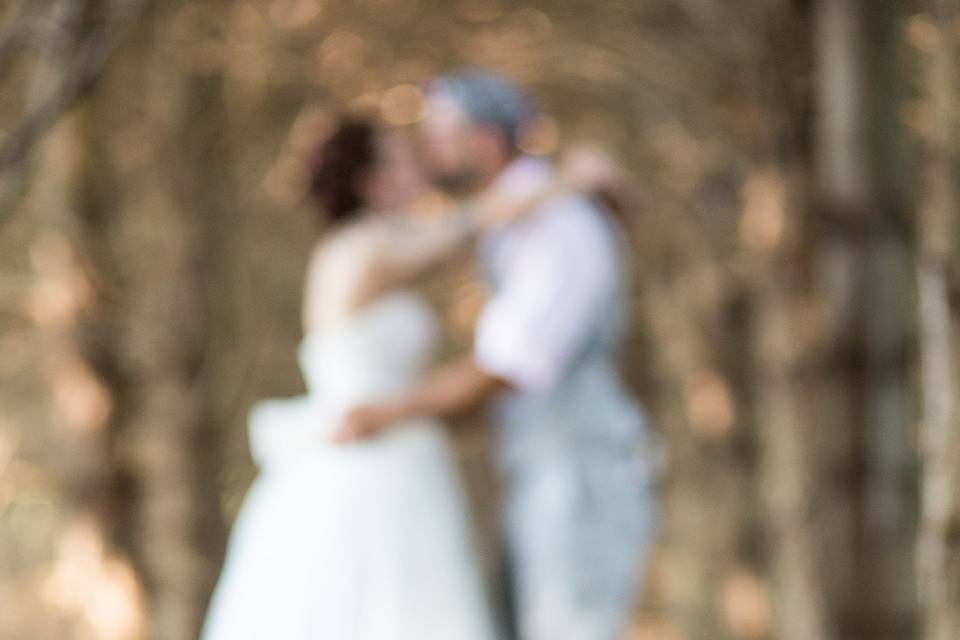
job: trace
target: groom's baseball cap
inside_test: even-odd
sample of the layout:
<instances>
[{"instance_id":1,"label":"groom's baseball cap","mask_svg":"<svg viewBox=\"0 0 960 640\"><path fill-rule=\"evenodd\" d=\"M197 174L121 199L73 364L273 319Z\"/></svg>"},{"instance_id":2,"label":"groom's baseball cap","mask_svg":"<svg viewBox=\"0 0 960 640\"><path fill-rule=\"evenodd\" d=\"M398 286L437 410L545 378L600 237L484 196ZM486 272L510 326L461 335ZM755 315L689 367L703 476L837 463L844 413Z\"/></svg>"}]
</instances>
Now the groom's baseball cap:
<instances>
[{"instance_id":1,"label":"groom's baseball cap","mask_svg":"<svg viewBox=\"0 0 960 640\"><path fill-rule=\"evenodd\" d=\"M494 73L480 69L466 69L438 77L427 85L427 95L442 94L455 101L472 121L478 124L493 126L502 131L509 143L516 144L524 127L530 123L536 115L536 109L532 101L526 93L510 81Z\"/></svg>"}]
</instances>

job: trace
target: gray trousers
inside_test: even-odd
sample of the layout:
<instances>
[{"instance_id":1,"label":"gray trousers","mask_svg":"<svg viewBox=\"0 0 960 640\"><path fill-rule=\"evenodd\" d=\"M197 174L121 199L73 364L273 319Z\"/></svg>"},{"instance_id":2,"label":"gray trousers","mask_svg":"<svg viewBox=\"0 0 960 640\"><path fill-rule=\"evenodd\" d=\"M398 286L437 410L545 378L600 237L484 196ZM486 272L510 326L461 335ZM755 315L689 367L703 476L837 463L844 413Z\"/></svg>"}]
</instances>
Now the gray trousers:
<instances>
[{"instance_id":1,"label":"gray trousers","mask_svg":"<svg viewBox=\"0 0 960 640\"><path fill-rule=\"evenodd\" d=\"M536 455L510 475L506 488L504 520L505 548L501 589L506 625L506 637L510 640L620 640L625 635L645 567L654 528L655 510L652 486L636 473L627 455L578 450L558 455Z\"/></svg>"}]
</instances>

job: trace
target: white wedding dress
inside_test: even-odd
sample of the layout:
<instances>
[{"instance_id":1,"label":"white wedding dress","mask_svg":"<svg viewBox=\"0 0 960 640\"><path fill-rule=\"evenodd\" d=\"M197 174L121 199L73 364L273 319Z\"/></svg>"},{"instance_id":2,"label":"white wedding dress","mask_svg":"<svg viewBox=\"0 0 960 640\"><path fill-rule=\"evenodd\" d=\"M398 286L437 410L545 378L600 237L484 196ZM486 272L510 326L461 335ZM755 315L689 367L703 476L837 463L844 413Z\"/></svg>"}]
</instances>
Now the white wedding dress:
<instances>
[{"instance_id":1,"label":"white wedding dress","mask_svg":"<svg viewBox=\"0 0 960 640\"><path fill-rule=\"evenodd\" d=\"M306 335L297 354L309 392L296 398L266 400L254 406L249 419L251 450L260 472L244 501L232 533L223 573L215 590L202 635L203 640L490 640L496 637L472 549L467 512L453 456L442 426L430 420L411 421L371 441L339 446L329 442L345 411L358 404L380 401L401 392L420 379L431 357L437 337L434 315L424 301L411 292L396 292L372 302L335 327Z\"/></svg>"}]
</instances>

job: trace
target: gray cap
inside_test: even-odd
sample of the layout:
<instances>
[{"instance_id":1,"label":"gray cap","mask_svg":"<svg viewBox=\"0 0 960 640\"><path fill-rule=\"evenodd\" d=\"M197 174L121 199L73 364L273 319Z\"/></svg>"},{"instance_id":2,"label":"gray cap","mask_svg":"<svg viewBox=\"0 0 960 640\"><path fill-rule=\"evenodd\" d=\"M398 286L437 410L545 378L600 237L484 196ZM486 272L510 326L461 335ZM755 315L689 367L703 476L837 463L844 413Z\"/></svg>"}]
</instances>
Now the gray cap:
<instances>
[{"instance_id":1,"label":"gray cap","mask_svg":"<svg viewBox=\"0 0 960 640\"><path fill-rule=\"evenodd\" d=\"M493 73L475 69L470 69L442 76L434 80L428 87L428 93L441 93L454 99L475 123L496 126L503 132L511 144L515 143L523 126L530 122L537 112L528 96L513 83Z\"/></svg>"}]
</instances>

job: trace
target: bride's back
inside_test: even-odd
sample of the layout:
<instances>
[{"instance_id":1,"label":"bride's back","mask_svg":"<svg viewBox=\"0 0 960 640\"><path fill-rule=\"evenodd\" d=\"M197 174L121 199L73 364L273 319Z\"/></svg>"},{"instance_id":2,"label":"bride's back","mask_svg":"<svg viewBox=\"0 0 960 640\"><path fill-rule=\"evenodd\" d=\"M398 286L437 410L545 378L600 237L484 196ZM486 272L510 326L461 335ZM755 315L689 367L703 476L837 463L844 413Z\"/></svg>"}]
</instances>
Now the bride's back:
<instances>
[{"instance_id":1,"label":"bride's back","mask_svg":"<svg viewBox=\"0 0 960 640\"><path fill-rule=\"evenodd\" d=\"M377 288L370 287L377 253L383 250L383 229L374 222L357 222L338 231L317 247L308 269L304 306L305 337L300 349L300 363L310 388L321 388L342 400L371 401L370 397L357 397L372 393L394 391L416 379L428 363L436 343L437 329L434 314L425 301L413 291L391 286L384 288L382 278L377 279Z\"/></svg>"},{"instance_id":2,"label":"bride's back","mask_svg":"<svg viewBox=\"0 0 960 640\"><path fill-rule=\"evenodd\" d=\"M318 243L311 256L307 270L303 304L304 331L308 333L338 324L353 313L363 302L364 293L372 273L377 249L381 241L380 232L369 222L357 221L335 231Z\"/></svg>"},{"instance_id":3,"label":"bride's back","mask_svg":"<svg viewBox=\"0 0 960 640\"><path fill-rule=\"evenodd\" d=\"M301 366L312 390L323 387L329 401L331 392L339 401L370 402L373 396L414 381L432 354L438 332L432 309L418 296L405 288L423 262L424 247L430 248L430 235L414 230L401 213L423 186L416 172L410 174L413 163L409 141L400 135L379 133L362 124L343 127L321 148L312 187L327 220L334 225L318 242L308 263L303 296L303 325L305 338L300 350Z\"/></svg>"}]
</instances>

